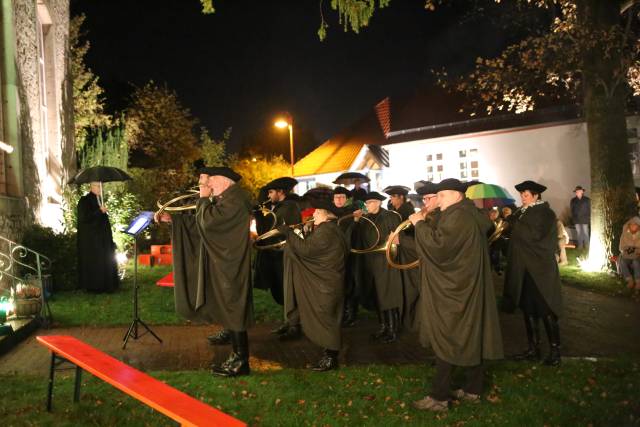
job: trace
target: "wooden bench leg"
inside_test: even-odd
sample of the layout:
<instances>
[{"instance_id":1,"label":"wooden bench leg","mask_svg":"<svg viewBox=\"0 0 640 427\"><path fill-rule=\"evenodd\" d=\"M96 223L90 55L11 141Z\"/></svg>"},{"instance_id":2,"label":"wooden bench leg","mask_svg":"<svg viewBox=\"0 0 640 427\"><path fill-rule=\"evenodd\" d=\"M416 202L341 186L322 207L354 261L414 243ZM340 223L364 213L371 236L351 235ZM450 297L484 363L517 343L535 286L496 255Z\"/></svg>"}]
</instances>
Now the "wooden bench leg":
<instances>
[{"instance_id":1,"label":"wooden bench leg","mask_svg":"<svg viewBox=\"0 0 640 427\"><path fill-rule=\"evenodd\" d=\"M74 395L74 402L78 402L80 397L80 393L81 381L82 373L83 369L78 366L76 366L75 382Z\"/></svg>"},{"instance_id":2,"label":"wooden bench leg","mask_svg":"<svg viewBox=\"0 0 640 427\"><path fill-rule=\"evenodd\" d=\"M49 377L48 387L47 404L47 411L50 412L52 411L52 398L54 379L56 356L54 352L51 352L51 359Z\"/></svg>"}]
</instances>

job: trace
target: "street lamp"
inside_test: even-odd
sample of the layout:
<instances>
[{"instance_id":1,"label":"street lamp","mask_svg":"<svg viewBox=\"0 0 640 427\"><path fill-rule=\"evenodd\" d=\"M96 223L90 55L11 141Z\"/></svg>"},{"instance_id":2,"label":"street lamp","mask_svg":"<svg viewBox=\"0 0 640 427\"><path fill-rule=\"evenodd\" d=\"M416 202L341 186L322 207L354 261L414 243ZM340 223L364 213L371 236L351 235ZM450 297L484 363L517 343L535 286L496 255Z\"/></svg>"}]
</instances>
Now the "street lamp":
<instances>
[{"instance_id":1,"label":"street lamp","mask_svg":"<svg viewBox=\"0 0 640 427\"><path fill-rule=\"evenodd\" d=\"M277 128L281 129L288 128L289 132L290 150L291 176L294 177L294 157L293 134L293 121L291 116L288 113L285 118L278 119L274 124Z\"/></svg>"}]
</instances>

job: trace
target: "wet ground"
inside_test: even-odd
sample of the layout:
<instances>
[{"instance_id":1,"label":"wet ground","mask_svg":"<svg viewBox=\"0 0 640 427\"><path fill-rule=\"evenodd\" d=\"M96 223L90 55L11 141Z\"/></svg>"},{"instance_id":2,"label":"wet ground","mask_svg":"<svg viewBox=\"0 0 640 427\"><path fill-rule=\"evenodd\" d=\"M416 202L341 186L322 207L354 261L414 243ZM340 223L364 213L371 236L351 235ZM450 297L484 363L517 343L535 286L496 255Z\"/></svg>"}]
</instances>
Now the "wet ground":
<instances>
[{"instance_id":1,"label":"wet ground","mask_svg":"<svg viewBox=\"0 0 640 427\"><path fill-rule=\"evenodd\" d=\"M205 337L216 331L218 326L187 326L152 326L153 331L164 341L160 344L150 335L145 335L136 340L130 340L125 351L121 347L126 327L42 329L0 358L0 373L16 372L45 374L48 368L49 358L47 350L36 342L35 335L72 335L141 370L181 370L206 369L213 360L221 363L230 351L228 346L211 347ZM565 286L563 290L564 314L560 322L563 357L601 357L625 355L640 356L640 303L632 299L602 295ZM392 344L377 344L370 342L369 335L379 327L374 319L363 319L354 328L344 329L343 346L340 357L343 365L380 363L387 364L421 363L429 360L431 353L420 346L414 333L403 333L399 341ZM322 351L305 338L292 342L282 343L269 331L277 325L261 324L249 330L252 369L260 370L278 369L286 367L301 368L319 358ZM521 314L500 314L505 351L508 356L527 346Z\"/></svg>"}]
</instances>

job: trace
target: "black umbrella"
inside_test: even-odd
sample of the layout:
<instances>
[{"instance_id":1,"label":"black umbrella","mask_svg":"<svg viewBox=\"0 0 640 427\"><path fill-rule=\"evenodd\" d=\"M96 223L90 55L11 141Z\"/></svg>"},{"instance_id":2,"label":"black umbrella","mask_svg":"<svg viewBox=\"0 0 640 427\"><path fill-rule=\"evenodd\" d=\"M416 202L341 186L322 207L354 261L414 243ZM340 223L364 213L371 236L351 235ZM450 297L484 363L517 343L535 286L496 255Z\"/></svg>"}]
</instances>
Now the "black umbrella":
<instances>
[{"instance_id":1,"label":"black umbrella","mask_svg":"<svg viewBox=\"0 0 640 427\"><path fill-rule=\"evenodd\" d=\"M124 181L133 179L127 173L116 167L104 166L96 166L84 169L78 172L74 177L69 180L69 184L83 184L93 182L105 182Z\"/></svg>"},{"instance_id":2,"label":"black umbrella","mask_svg":"<svg viewBox=\"0 0 640 427\"><path fill-rule=\"evenodd\" d=\"M131 180L132 178L125 172L118 168L107 166L96 166L84 169L80 171L73 177L69 180L68 184L75 184L79 185L94 182L100 182L101 186L101 194L102 192L102 182L111 182ZM100 196L99 201L102 206L103 203Z\"/></svg>"},{"instance_id":3,"label":"black umbrella","mask_svg":"<svg viewBox=\"0 0 640 427\"><path fill-rule=\"evenodd\" d=\"M338 176L332 183L337 184L347 185L354 184L357 182L369 182L370 180L369 178L361 173L355 172L347 172Z\"/></svg>"}]
</instances>

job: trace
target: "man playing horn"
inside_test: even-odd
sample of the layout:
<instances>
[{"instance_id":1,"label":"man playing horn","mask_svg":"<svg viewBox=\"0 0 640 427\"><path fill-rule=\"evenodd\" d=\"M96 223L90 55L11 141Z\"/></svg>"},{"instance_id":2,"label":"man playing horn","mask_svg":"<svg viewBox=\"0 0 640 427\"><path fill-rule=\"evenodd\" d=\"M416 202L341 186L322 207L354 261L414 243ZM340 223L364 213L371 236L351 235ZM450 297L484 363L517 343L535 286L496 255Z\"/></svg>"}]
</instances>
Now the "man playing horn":
<instances>
[{"instance_id":1,"label":"man playing horn","mask_svg":"<svg viewBox=\"0 0 640 427\"><path fill-rule=\"evenodd\" d=\"M329 200L315 199L310 202L315 209L313 214L314 226L313 231L303 239L291 227L282 226L278 229L286 236L287 244L285 251L287 262L285 266L285 286L291 285L294 292L288 298L295 297L303 332L312 342L324 348L324 355L311 369L317 371L326 371L338 368L338 355L341 344L341 320L343 307L345 262L349 250L345 236L336 223L338 210Z\"/></svg>"},{"instance_id":2,"label":"man playing horn","mask_svg":"<svg viewBox=\"0 0 640 427\"><path fill-rule=\"evenodd\" d=\"M349 253L346 260L344 294L344 310L342 320L342 327L352 327L356 324L359 301L355 278L356 265L358 257L354 254ZM359 207L353 203L347 204L348 199L351 198L351 193L346 187L338 186L333 191L333 204L336 210L336 215L341 218L358 211ZM345 235L346 240L350 247L353 233L354 223L353 218L346 217L337 224Z\"/></svg>"},{"instance_id":3,"label":"man playing horn","mask_svg":"<svg viewBox=\"0 0 640 427\"><path fill-rule=\"evenodd\" d=\"M260 250L256 258L254 277L255 287L262 289L269 289L275 301L280 305L284 305L286 292L293 293L292 289L284 289L283 275L284 267L283 251L275 249ZM273 180L264 186L271 204L271 209L277 220L276 226L297 224L301 222L301 213L298 205L291 195L291 191L298 181L293 178L287 177L282 177ZM286 321L278 328L273 331L282 341L297 339L302 335L299 316L295 306L289 313L285 313ZM279 237L266 239L261 243L268 244L277 241Z\"/></svg>"},{"instance_id":4,"label":"man playing horn","mask_svg":"<svg viewBox=\"0 0 640 427\"><path fill-rule=\"evenodd\" d=\"M400 308L402 304L402 291L401 276L399 271L390 267L386 260L385 253L381 251L368 252L370 253L359 254L357 279L363 305L367 308L377 310L380 321L380 330L371 337L375 342L390 343L396 341L399 327ZM379 245L384 246L389 236L401 222L399 216L381 207L382 202L386 197L376 192L371 192L366 195L367 218L373 222L379 231L380 240ZM354 230L356 242L363 247L371 246L376 237L374 228L360 220L362 213L354 212L355 219L358 223Z\"/></svg>"},{"instance_id":5,"label":"man playing horn","mask_svg":"<svg viewBox=\"0 0 640 427\"><path fill-rule=\"evenodd\" d=\"M237 183L242 177L228 167L212 167L201 169L199 173L208 175L206 184L200 184L200 197L196 206L196 224L202 241L200 263L203 264L200 271L207 271L212 277L212 286L199 290L196 303L200 300L214 300L214 306L211 314L214 321L223 325L231 334L232 352L225 363L211 367L214 375L231 377L250 374L247 328L253 323L253 301L252 301L249 228L251 204L247 194Z\"/></svg>"},{"instance_id":6,"label":"man playing horn","mask_svg":"<svg viewBox=\"0 0 640 427\"><path fill-rule=\"evenodd\" d=\"M437 185L437 198L441 212L436 223L422 211L411 215L410 220L414 224L421 271L421 284L420 307L424 321L420 322L420 340L423 345L431 345L436 357L436 370L430 394L413 404L418 410L447 411L450 398L467 401L479 401L484 378L483 360L503 358L502 341L494 292L486 236L491 224L487 217L481 214L470 200L465 198L466 184L454 179L446 179ZM456 366L467 367L467 379L465 385L452 393L450 387L452 370Z\"/></svg>"}]
</instances>

